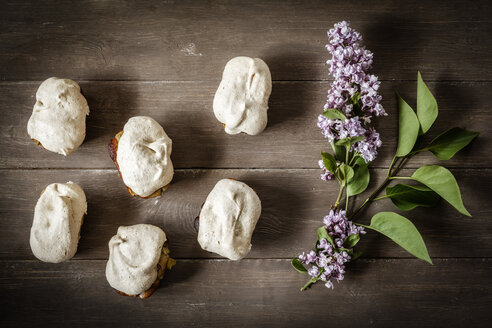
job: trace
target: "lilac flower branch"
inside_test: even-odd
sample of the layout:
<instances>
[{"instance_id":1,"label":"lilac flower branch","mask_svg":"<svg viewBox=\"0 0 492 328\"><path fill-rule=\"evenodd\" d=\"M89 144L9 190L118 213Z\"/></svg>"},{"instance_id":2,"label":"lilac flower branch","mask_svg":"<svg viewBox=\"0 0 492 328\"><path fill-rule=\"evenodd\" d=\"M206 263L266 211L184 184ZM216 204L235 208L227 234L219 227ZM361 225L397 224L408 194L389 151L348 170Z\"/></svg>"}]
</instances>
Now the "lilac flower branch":
<instances>
[{"instance_id":1,"label":"lilac flower branch","mask_svg":"<svg viewBox=\"0 0 492 328\"><path fill-rule=\"evenodd\" d=\"M387 115L380 103L381 97L378 92L380 83L376 76L366 73L371 67L373 54L358 43L362 40L361 35L350 27L348 22L339 22L328 33L329 43L326 47L333 57L327 61L330 73L334 79L329 90L324 113L318 117L318 125L323 135L329 142L334 150L335 156L322 152L323 159L318 164L323 171L321 180L330 180L335 177L340 185L338 196L330 212L324 219L325 225L318 230L318 239L314 250L302 254L291 262L297 270L308 274L312 277L301 290L320 280L325 282L326 287L333 288L333 281L340 281L344 279L345 263L359 255L352 249L360 239L359 235L366 231L348 220L347 213L350 196L362 192L367 186L369 177L368 164L376 158L378 149L382 143L375 129L368 126L374 117ZM351 184L355 176L367 183L355 185ZM345 211L338 208L345 191ZM306 270L304 265L310 266Z\"/></svg>"},{"instance_id":2,"label":"lilac flower branch","mask_svg":"<svg viewBox=\"0 0 492 328\"><path fill-rule=\"evenodd\" d=\"M323 114L318 117L318 127L333 149L333 154L322 152L319 165L322 170L321 180L329 180L336 178L340 186L338 196L329 213L323 220L324 225L317 230L318 237L314 249L300 255L292 260L292 264L297 271L307 274L312 277L300 290L305 290L318 281L324 281L326 288L334 288L334 282L344 280L345 264L356 259L361 253L353 249L368 228L388 237L416 257L433 264L419 231L410 220L395 212L379 212L372 217L370 226L351 221L362 209L372 202L388 198L401 210L407 211L419 206L433 206L441 196L464 215L471 216L462 203L459 188L454 177L450 171L440 165L425 165L418 169L409 177L402 177L397 175L405 163L414 155L423 151L429 151L442 160L447 160L473 140L479 133L455 127L442 133L423 148L422 137L432 126L438 114L437 103L418 72L417 87L417 114L398 94L399 122L398 147L386 173L385 179L380 185L352 214L348 215L350 197L360 194L368 187L370 176L368 165L376 158L378 149L381 145L379 134L369 125L374 117L387 115L380 103L382 97L378 94L379 82L376 76L367 73L372 64L373 54L358 44L363 38L345 22L339 22L328 33L329 43L326 47L333 57L328 61L330 73L334 78L329 91ZM416 180L420 185L399 184L388 186L392 181L403 179ZM345 193L344 210L339 207ZM386 195L377 197L385 189Z\"/></svg>"}]
</instances>

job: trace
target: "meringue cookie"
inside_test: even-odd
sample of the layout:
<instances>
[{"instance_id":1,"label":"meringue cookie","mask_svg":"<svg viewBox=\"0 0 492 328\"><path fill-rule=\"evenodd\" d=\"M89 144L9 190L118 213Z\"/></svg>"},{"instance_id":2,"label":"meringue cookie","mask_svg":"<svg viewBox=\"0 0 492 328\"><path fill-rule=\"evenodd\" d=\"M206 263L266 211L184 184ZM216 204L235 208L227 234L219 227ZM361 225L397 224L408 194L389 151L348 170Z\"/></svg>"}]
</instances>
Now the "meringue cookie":
<instances>
[{"instance_id":1,"label":"meringue cookie","mask_svg":"<svg viewBox=\"0 0 492 328\"><path fill-rule=\"evenodd\" d=\"M252 135L256 135L263 131L267 124L267 120L268 100L271 93L272 85L271 75L268 67L264 61L258 58L242 57L235 57L226 64L221 81L214 98L213 107L214 113L217 119L224 124L226 133L231 134L236 134L243 132Z\"/></svg>"},{"instance_id":2,"label":"meringue cookie","mask_svg":"<svg viewBox=\"0 0 492 328\"><path fill-rule=\"evenodd\" d=\"M121 226L118 228L117 235L113 236L109 242L109 249L110 253L106 268L106 277L110 285L115 289L128 295L134 296L142 293L146 291L151 287L158 277L158 264L162 256L169 256L163 250L163 246L166 240L166 236L163 230L155 226L148 224L139 224L130 226Z\"/></svg>"},{"instance_id":3,"label":"meringue cookie","mask_svg":"<svg viewBox=\"0 0 492 328\"><path fill-rule=\"evenodd\" d=\"M61 183L54 183L47 186L41 195L36 205L33 222L30 235L30 244L33 254L40 260L45 262L58 263L70 259L75 255L80 235L80 229L83 222L83 217L87 212L87 206L86 197L81 187L71 181L65 184Z\"/></svg>"},{"instance_id":4,"label":"meringue cookie","mask_svg":"<svg viewBox=\"0 0 492 328\"><path fill-rule=\"evenodd\" d=\"M199 223L198 242L204 250L210 251L233 260L238 260L244 258L249 252L251 248L251 238L257 222L261 213L261 202L254 190L244 183L231 179L223 179L218 182L208 196L203 206L199 215Z\"/></svg>"},{"instance_id":5,"label":"meringue cookie","mask_svg":"<svg viewBox=\"0 0 492 328\"><path fill-rule=\"evenodd\" d=\"M131 117L124 127L123 132L118 142L116 159L121 176L124 182L133 192L142 197L146 197L152 194L157 190L166 186L171 182L174 173L173 166L170 156L172 151L172 141L167 135L162 127L154 119L144 116Z\"/></svg>"},{"instance_id":6,"label":"meringue cookie","mask_svg":"<svg viewBox=\"0 0 492 328\"><path fill-rule=\"evenodd\" d=\"M39 87L36 94L36 102L27 126L28 133L32 139L39 143L46 149L66 156L78 148L84 140L86 132L86 116L89 115L89 108L86 100L80 91L79 85L72 80L53 77L44 81Z\"/></svg>"}]
</instances>

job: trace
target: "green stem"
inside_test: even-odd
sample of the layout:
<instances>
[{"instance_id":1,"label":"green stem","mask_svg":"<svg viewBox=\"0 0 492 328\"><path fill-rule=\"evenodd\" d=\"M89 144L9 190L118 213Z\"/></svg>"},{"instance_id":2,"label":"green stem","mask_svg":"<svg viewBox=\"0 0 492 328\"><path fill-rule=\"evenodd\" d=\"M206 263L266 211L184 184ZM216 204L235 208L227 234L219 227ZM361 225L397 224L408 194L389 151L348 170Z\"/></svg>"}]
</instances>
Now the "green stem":
<instances>
[{"instance_id":1,"label":"green stem","mask_svg":"<svg viewBox=\"0 0 492 328\"><path fill-rule=\"evenodd\" d=\"M351 216L352 218L356 216L360 211L367 203L372 202L379 192L383 189L389 184L390 180L390 179L388 176L379 187L371 194Z\"/></svg>"},{"instance_id":2,"label":"green stem","mask_svg":"<svg viewBox=\"0 0 492 328\"><path fill-rule=\"evenodd\" d=\"M420 152L430 150L428 149L430 148L427 147L423 148L413 151L408 155L411 155L412 156Z\"/></svg>"},{"instance_id":3,"label":"green stem","mask_svg":"<svg viewBox=\"0 0 492 328\"><path fill-rule=\"evenodd\" d=\"M350 165L349 161L350 147L347 147L346 150L346 162L349 167ZM346 199L345 208L345 212L347 212L348 206L349 197L348 194L348 189L346 192ZM355 156L352 157L352 158L353 159ZM347 182L348 184L348 181Z\"/></svg>"},{"instance_id":4,"label":"green stem","mask_svg":"<svg viewBox=\"0 0 492 328\"><path fill-rule=\"evenodd\" d=\"M356 154L354 154L351 159L350 162L349 166L351 166L354 160L355 159L358 157L354 155Z\"/></svg>"},{"instance_id":5,"label":"green stem","mask_svg":"<svg viewBox=\"0 0 492 328\"><path fill-rule=\"evenodd\" d=\"M413 155L407 155L407 156L402 158L402 160L395 169L393 173L396 174L399 172L402 167Z\"/></svg>"},{"instance_id":6,"label":"green stem","mask_svg":"<svg viewBox=\"0 0 492 328\"><path fill-rule=\"evenodd\" d=\"M391 171L395 163L398 161L399 157L396 156L396 153L395 156L394 156L390 165L387 172L387 177L390 177L391 175Z\"/></svg>"},{"instance_id":7,"label":"green stem","mask_svg":"<svg viewBox=\"0 0 492 328\"><path fill-rule=\"evenodd\" d=\"M389 198L387 195L383 195L385 196L378 197L373 199L372 201L377 201L382 199Z\"/></svg>"},{"instance_id":8,"label":"green stem","mask_svg":"<svg viewBox=\"0 0 492 328\"><path fill-rule=\"evenodd\" d=\"M390 180L399 179L406 179L404 180L413 179L410 177L403 177L395 176L393 177L389 177Z\"/></svg>"},{"instance_id":9,"label":"green stem","mask_svg":"<svg viewBox=\"0 0 492 328\"><path fill-rule=\"evenodd\" d=\"M359 207L352 215L353 218L367 203L368 203L370 199L370 197L368 197Z\"/></svg>"},{"instance_id":10,"label":"green stem","mask_svg":"<svg viewBox=\"0 0 492 328\"><path fill-rule=\"evenodd\" d=\"M364 225L365 224L361 224L359 223L353 222L355 225L365 227L363 228L374 229L372 227Z\"/></svg>"},{"instance_id":11,"label":"green stem","mask_svg":"<svg viewBox=\"0 0 492 328\"><path fill-rule=\"evenodd\" d=\"M338 196L334 205L333 206L334 210L340 203L340 201L343 194L344 186L342 185L341 184L340 189Z\"/></svg>"},{"instance_id":12,"label":"green stem","mask_svg":"<svg viewBox=\"0 0 492 328\"><path fill-rule=\"evenodd\" d=\"M355 217L362 209L365 206L370 202L374 201L377 195L390 183L392 179L397 178L401 178L399 177L395 177L390 175L393 174L397 174L408 159L414 155L408 155L405 157L403 157L399 164L397 166L383 182L360 206L351 216L351 218ZM394 165L396 161L396 159L394 163L392 160L392 165ZM402 176L402 179L408 179L407 177L403 178Z\"/></svg>"},{"instance_id":13,"label":"green stem","mask_svg":"<svg viewBox=\"0 0 492 328\"><path fill-rule=\"evenodd\" d=\"M317 281L317 278L314 277L312 278L299 290L303 291L307 289L311 285Z\"/></svg>"},{"instance_id":14,"label":"green stem","mask_svg":"<svg viewBox=\"0 0 492 328\"><path fill-rule=\"evenodd\" d=\"M348 208L349 198L348 191L347 189L346 194L346 198L345 211L347 214Z\"/></svg>"}]
</instances>

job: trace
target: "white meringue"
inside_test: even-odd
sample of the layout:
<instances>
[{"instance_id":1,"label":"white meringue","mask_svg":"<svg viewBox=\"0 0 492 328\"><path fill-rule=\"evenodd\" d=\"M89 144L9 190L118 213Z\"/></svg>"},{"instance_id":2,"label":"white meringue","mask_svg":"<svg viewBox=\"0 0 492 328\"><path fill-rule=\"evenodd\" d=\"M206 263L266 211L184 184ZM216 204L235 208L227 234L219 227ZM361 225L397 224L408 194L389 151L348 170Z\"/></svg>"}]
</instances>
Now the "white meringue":
<instances>
[{"instance_id":1,"label":"white meringue","mask_svg":"<svg viewBox=\"0 0 492 328\"><path fill-rule=\"evenodd\" d=\"M110 253L106 268L106 277L110 285L115 289L129 295L137 295L149 289L157 278L157 265L162 254L162 249L166 240L166 236L163 230L158 227L148 224L139 224L130 226L121 226L118 228L117 235L113 236L109 242L109 249Z\"/></svg>"},{"instance_id":2,"label":"white meringue","mask_svg":"<svg viewBox=\"0 0 492 328\"><path fill-rule=\"evenodd\" d=\"M86 100L80 91L79 85L72 80L53 77L44 81L39 87L36 94L36 102L34 106L32 114L28 122L27 129L31 138L40 142L42 146L46 149L66 156L78 148L84 140L86 133L86 116L89 115L89 108Z\"/></svg>"},{"instance_id":3,"label":"white meringue","mask_svg":"<svg viewBox=\"0 0 492 328\"><path fill-rule=\"evenodd\" d=\"M47 262L58 263L72 258L76 254L80 233L80 229L83 221L83 217L87 212L87 206L86 197L81 187L71 181L65 184L61 183L54 183L47 186L38 200L35 209L33 222L30 235L30 244L33 254L42 261Z\"/></svg>"},{"instance_id":4,"label":"white meringue","mask_svg":"<svg viewBox=\"0 0 492 328\"><path fill-rule=\"evenodd\" d=\"M148 196L171 182L174 173L173 166L170 156L172 151L172 141L167 135L162 127L154 119L144 116L131 117L123 128L123 133L118 142L116 158L123 181L133 192L142 197Z\"/></svg>"},{"instance_id":5,"label":"white meringue","mask_svg":"<svg viewBox=\"0 0 492 328\"><path fill-rule=\"evenodd\" d=\"M199 215L199 224L198 241L203 249L215 253L233 260L238 260L244 258L249 252L251 248L251 238L257 222L261 213L261 202L254 190L242 182L230 179L222 179L215 186L208 196Z\"/></svg>"},{"instance_id":6,"label":"white meringue","mask_svg":"<svg viewBox=\"0 0 492 328\"><path fill-rule=\"evenodd\" d=\"M213 105L214 114L219 121L225 124L225 132L229 134L236 134L243 132L252 135L256 135L263 131L267 124L267 118L268 102L272 87L271 75L268 67L264 61L258 58L242 57L232 58L226 65L223 73L222 80L215 94Z\"/></svg>"}]
</instances>

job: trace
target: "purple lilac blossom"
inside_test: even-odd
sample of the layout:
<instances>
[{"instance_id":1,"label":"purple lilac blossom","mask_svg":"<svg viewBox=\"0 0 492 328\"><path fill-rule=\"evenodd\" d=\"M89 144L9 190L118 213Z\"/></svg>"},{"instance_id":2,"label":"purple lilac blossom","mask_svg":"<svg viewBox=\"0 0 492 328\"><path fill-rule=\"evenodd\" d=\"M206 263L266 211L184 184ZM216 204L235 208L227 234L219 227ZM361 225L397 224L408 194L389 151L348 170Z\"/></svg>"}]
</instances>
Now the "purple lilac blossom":
<instances>
[{"instance_id":1,"label":"purple lilac blossom","mask_svg":"<svg viewBox=\"0 0 492 328\"><path fill-rule=\"evenodd\" d=\"M366 163L373 161L377 155L377 150L381 145L382 143L379 137L379 135L374 128L370 128L364 133L365 139L355 144L355 151L359 153Z\"/></svg>"},{"instance_id":2,"label":"purple lilac blossom","mask_svg":"<svg viewBox=\"0 0 492 328\"><path fill-rule=\"evenodd\" d=\"M307 254L303 253L299 256L299 260L305 265L312 265L308 270L308 274L313 277L317 277L325 283L326 288L333 288L333 280L338 282L344 279L345 267L345 263L350 261L351 257L347 251L338 249L343 247L343 243L346 238L351 235L365 234L364 228L357 226L347 219L345 211L341 210L335 211L331 210L329 214L325 216L323 220L325 229L331 237L335 246L323 238L317 242L318 253L312 250Z\"/></svg>"},{"instance_id":3,"label":"purple lilac blossom","mask_svg":"<svg viewBox=\"0 0 492 328\"><path fill-rule=\"evenodd\" d=\"M328 92L327 101L323 109L335 108L343 112L347 118L346 122L336 119L329 119L320 114L318 118L318 126L322 131L323 136L328 139L330 143L348 137L364 136L367 138L355 144L353 148L367 163L373 161L377 155L377 150L381 145L379 134L373 129L367 129L363 125L371 123L371 117L387 115L381 103L382 97L378 92L380 83L375 75L366 73L372 67L373 53L361 46L362 36L356 31L351 28L348 22L343 21L336 24L328 32L329 43L326 47L333 57L327 61L330 74L334 79ZM359 116L353 111L357 107ZM322 174L322 180L328 177Z\"/></svg>"},{"instance_id":4,"label":"purple lilac blossom","mask_svg":"<svg viewBox=\"0 0 492 328\"><path fill-rule=\"evenodd\" d=\"M358 117L348 118L343 122L340 120L328 119L320 114L318 122L318 125L322 130L323 135L328 139L330 143L334 142L336 140L343 139L347 137L357 137L365 134L367 130L363 128L361 123Z\"/></svg>"}]
</instances>

